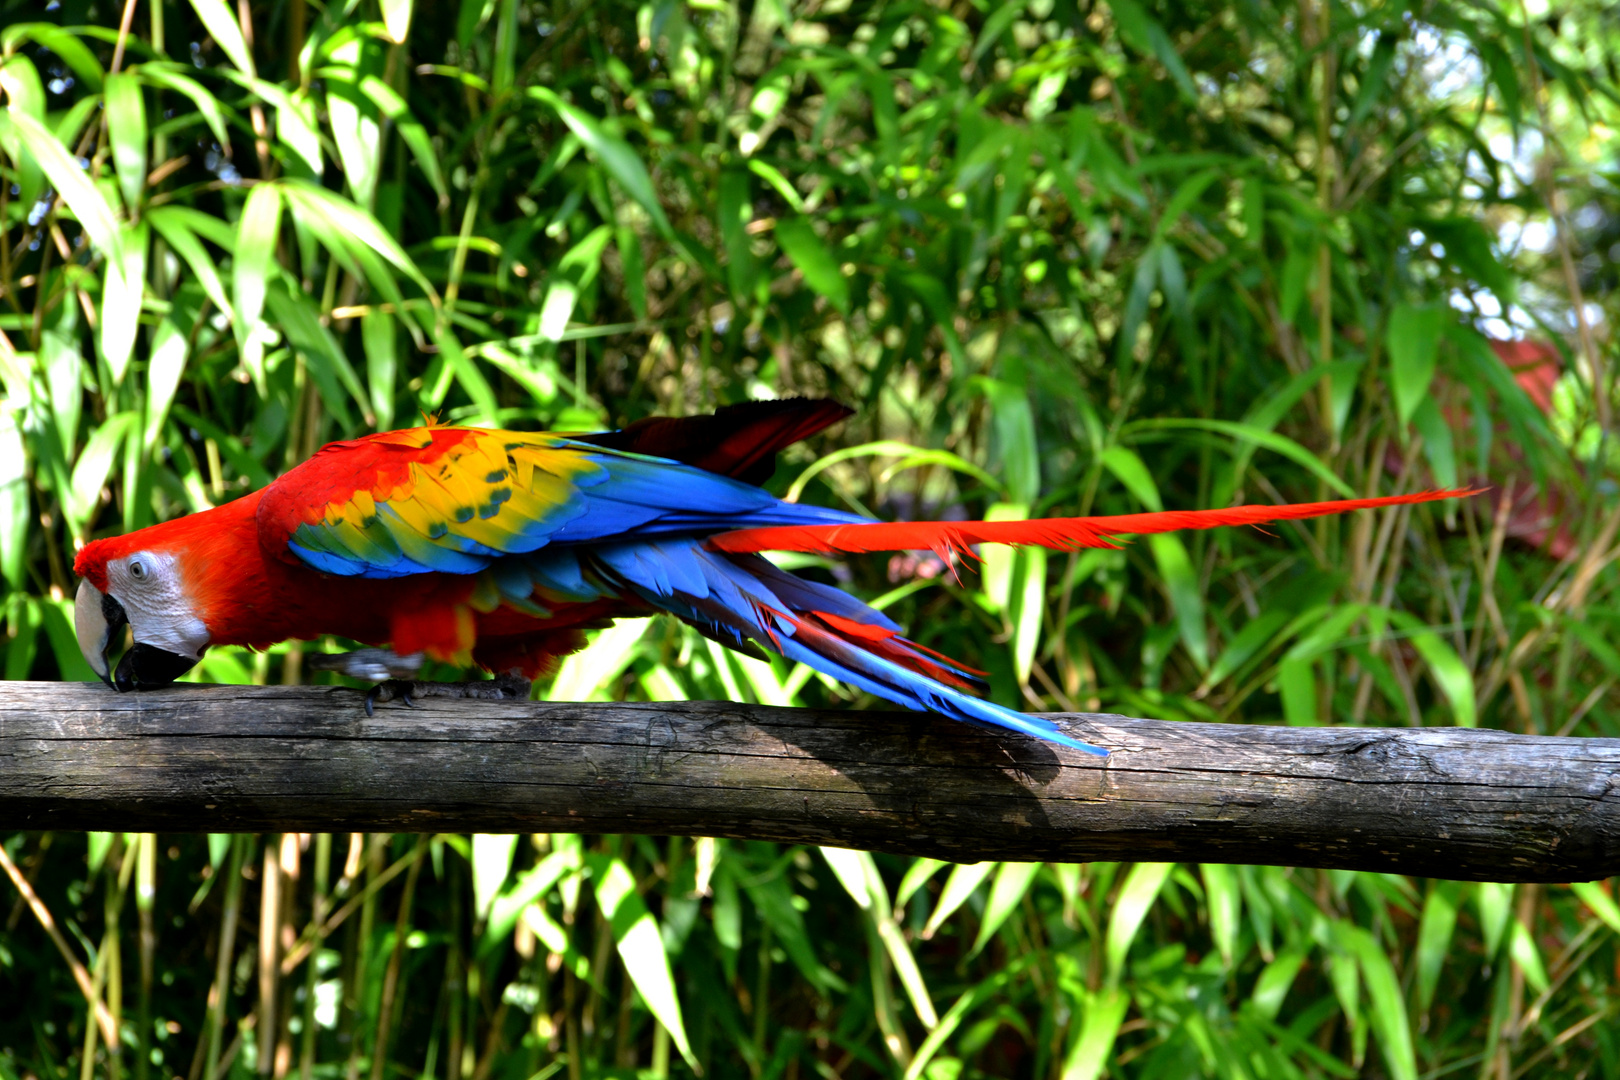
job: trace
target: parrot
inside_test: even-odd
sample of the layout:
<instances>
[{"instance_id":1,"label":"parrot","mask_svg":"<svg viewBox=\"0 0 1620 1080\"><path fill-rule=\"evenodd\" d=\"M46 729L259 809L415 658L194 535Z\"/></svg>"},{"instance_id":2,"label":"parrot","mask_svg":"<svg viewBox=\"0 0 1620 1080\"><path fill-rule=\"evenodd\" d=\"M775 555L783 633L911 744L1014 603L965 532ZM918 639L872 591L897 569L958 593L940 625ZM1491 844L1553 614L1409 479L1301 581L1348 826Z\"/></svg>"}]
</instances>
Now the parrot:
<instances>
[{"instance_id":1,"label":"parrot","mask_svg":"<svg viewBox=\"0 0 1620 1080\"><path fill-rule=\"evenodd\" d=\"M862 514L779 499L765 490L779 451L848 417L853 410L828 399L791 398L733 404L706 415L645 418L613 431L589 433L523 432L436 424L332 442L267 486L219 506L83 545L76 557L75 628L84 658L100 679L119 692L162 687L181 677L216 645L265 649L279 642L337 636L369 647L311 658L312 664L376 683L364 707L445 687L445 696L528 698L530 684L616 618L668 613L719 643L754 657L772 652L899 705L1106 756L1107 750L1068 736L1053 721L986 700L984 674L911 639L889 617L836 587L797 576L765 558L767 552L849 553L931 549L954 566L981 544L1041 545L1052 548L1114 547L1123 536L1288 520L1455 497L1468 492L1436 491L1339 501L1016 521L879 521ZM497 677L460 684L411 683L426 657L484 669ZM131 643L114 667L110 655L128 626Z\"/></svg>"}]
</instances>

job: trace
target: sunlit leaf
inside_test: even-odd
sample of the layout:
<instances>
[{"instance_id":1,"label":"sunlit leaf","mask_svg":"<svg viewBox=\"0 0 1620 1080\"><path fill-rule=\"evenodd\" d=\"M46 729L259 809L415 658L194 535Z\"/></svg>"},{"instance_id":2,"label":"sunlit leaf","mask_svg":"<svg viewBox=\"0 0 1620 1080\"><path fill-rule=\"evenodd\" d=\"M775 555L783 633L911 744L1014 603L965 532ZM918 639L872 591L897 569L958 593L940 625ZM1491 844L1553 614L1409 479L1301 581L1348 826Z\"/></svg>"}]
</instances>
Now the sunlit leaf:
<instances>
[{"instance_id":1,"label":"sunlit leaf","mask_svg":"<svg viewBox=\"0 0 1620 1080\"><path fill-rule=\"evenodd\" d=\"M121 258L116 262L109 255L104 272L99 342L102 354L115 384L122 382L135 345L146 282L146 263L148 243L148 227L143 223L123 228L120 246Z\"/></svg>"},{"instance_id":2,"label":"sunlit leaf","mask_svg":"<svg viewBox=\"0 0 1620 1080\"><path fill-rule=\"evenodd\" d=\"M132 412L122 412L106 418L92 434L74 464L70 490L64 493L64 507L68 510L75 533L83 537L99 502L101 492L114 467L116 456L125 438L138 423L138 416Z\"/></svg>"},{"instance_id":3,"label":"sunlit leaf","mask_svg":"<svg viewBox=\"0 0 1620 1080\"><path fill-rule=\"evenodd\" d=\"M381 0L382 15L389 39L397 44L403 44L408 36L412 14L412 0Z\"/></svg>"},{"instance_id":4,"label":"sunlit leaf","mask_svg":"<svg viewBox=\"0 0 1620 1080\"><path fill-rule=\"evenodd\" d=\"M931 912L923 933L925 939L933 936L938 930L973 894L978 888L995 870L999 864L994 862L955 865L947 880L935 909Z\"/></svg>"},{"instance_id":5,"label":"sunlit leaf","mask_svg":"<svg viewBox=\"0 0 1620 1080\"><path fill-rule=\"evenodd\" d=\"M193 230L193 216L176 207L157 207L148 211L145 220L184 262L211 301L229 318L234 318L234 310L223 284L214 261ZM222 222L218 222L220 228L229 228Z\"/></svg>"},{"instance_id":6,"label":"sunlit leaf","mask_svg":"<svg viewBox=\"0 0 1620 1080\"><path fill-rule=\"evenodd\" d=\"M115 73L107 77L104 90L105 110L112 156L125 205L132 208L138 205L145 186L147 173L147 133L145 108L140 83L136 76L126 73Z\"/></svg>"},{"instance_id":7,"label":"sunlit leaf","mask_svg":"<svg viewBox=\"0 0 1620 1080\"><path fill-rule=\"evenodd\" d=\"M192 7L210 35L239 71L248 76L256 75L251 50L248 46L239 23L225 0L190 0Z\"/></svg>"},{"instance_id":8,"label":"sunlit leaf","mask_svg":"<svg viewBox=\"0 0 1620 1080\"><path fill-rule=\"evenodd\" d=\"M1119 988L1109 988L1087 994L1079 1015L1078 1034L1063 1063L1061 1080L1097 1080L1102 1076L1119 1030L1130 1004L1130 995Z\"/></svg>"},{"instance_id":9,"label":"sunlit leaf","mask_svg":"<svg viewBox=\"0 0 1620 1080\"><path fill-rule=\"evenodd\" d=\"M1110 985L1117 984L1132 942L1175 865L1171 863L1138 863L1132 866L1118 892L1108 922L1106 945L1107 968Z\"/></svg>"},{"instance_id":10,"label":"sunlit leaf","mask_svg":"<svg viewBox=\"0 0 1620 1080\"><path fill-rule=\"evenodd\" d=\"M1484 949L1484 955L1487 961L1493 959L1504 937L1511 915L1511 905L1516 886L1505 883L1479 883L1475 888L1475 897Z\"/></svg>"},{"instance_id":11,"label":"sunlit leaf","mask_svg":"<svg viewBox=\"0 0 1620 1080\"><path fill-rule=\"evenodd\" d=\"M1043 864L1036 862L1005 862L1000 864L990 891L977 936L968 955L976 955L989 942L996 932L1022 901Z\"/></svg>"},{"instance_id":12,"label":"sunlit leaf","mask_svg":"<svg viewBox=\"0 0 1620 1080\"><path fill-rule=\"evenodd\" d=\"M149 62L140 66L136 71L142 80L156 87L175 91L188 97L201 114L216 140L223 146L229 143L224 110L217 98L200 83L179 71L178 66L160 62Z\"/></svg>"},{"instance_id":13,"label":"sunlit leaf","mask_svg":"<svg viewBox=\"0 0 1620 1080\"><path fill-rule=\"evenodd\" d=\"M1380 1044L1391 1075L1396 1080L1416 1080L1418 1071L1404 994L1392 963L1377 940L1363 928L1347 926L1343 928L1353 944L1371 1006L1369 1017Z\"/></svg>"},{"instance_id":14,"label":"sunlit leaf","mask_svg":"<svg viewBox=\"0 0 1620 1080\"><path fill-rule=\"evenodd\" d=\"M626 619L617 622L606 630L599 631L587 648L568 657L559 670L546 696L547 701L574 701L591 700L615 677L630 664L638 643L648 628L648 619Z\"/></svg>"},{"instance_id":15,"label":"sunlit leaf","mask_svg":"<svg viewBox=\"0 0 1620 1080\"><path fill-rule=\"evenodd\" d=\"M593 153L625 192L645 209L661 232L669 234L670 226L645 165L628 143L604 129L598 120L565 101L548 88L536 86L528 89L530 95L552 107L568 127Z\"/></svg>"},{"instance_id":16,"label":"sunlit leaf","mask_svg":"<svg viewBox=\"0 0 1620 1080\"><path fill-rule=\"evenodd\" d=\"M187 340L184 334L169 318L162 318L153 333L147 368L147 387L142 444L143 454L150 456L155 448L185 369L188 353Z\"/></svg>"},{"instance_id":17,"label":"sunlit leaf","mask_svg":"<svg viewBox=\"0 0 1620 1080\"><path fill-rule=\"evenodd\" d=\"M55 188L92 241L106 256L109 262L122 262L123 256L120 229L111 207L90 178L59 140L37 120L19 108L11 107L8 112L13 129L19 137L23 149L36 161L51 185Z\"/></svg>"},{"instance_id":18,"label":"sunlit leaf","mask_svg":"<svg viewBox=\"0 0 1620 1080\"><path fill-rule=\"evenodd\" d=\"M28 458L16 414L6 409L0 409L0 574L13 592L22 590L30 525L27 468Z\"/></svg>"},{"instance_id":19,"label":"sunlit leaf","mask_svg":"<svg viewBox=\"0 0 1620 1080\"><path fill-rule=\"evenodd\" d=\"M471 841L474 911L481 920L487 918L497 896L506 885L519 838L510 834L492 835L474 834Z\"/></svg>"},{"instance_id":20,"label":"sunlit leaf","mask_svg":"<svg viewBox=\"0 0 1620 1080\"><path fill-rule=\"evenodd\" d=\"M1419 1009L1427 1010L1433 1000L1443 965L1450 952L1463 885L1455 882L1436 881L1431 885L1425 901L1419 928L1416 957L1416 997Z\"/></svg>"},{"instance_id":21,"label":"sunlit leaf","mask_svg":"<svg viewBox=\"0 0 1620 1080\"><path fill-rule=\"evenodd\" d=\"M264 394L263 348L264 338L260 324L280 226L282 203L279 186L259 183L250 191L238 222L233 263L233 294L236 317L235 328L244 366Z\"/></svg>"},{"instance_id":22,"label":"sunlit leaf","mask_svg":"<svg viewBox=\"0 0 1620 1080\"><path fill-rule=\"evenodd\" d=\"M635 880L621 859L614 859L594 866L596 897L613 935L619 955L632 982L652 1013L668 1032L688 1064L696 1070L697 1065L687 1038L673 978L658 926L636 890Z\"/></svg>"},{"instance_id":23,"label":"sunlit leaf","mask_svg":"<svg viewBox=\"0 0 1620 1080\"><path fill-rule=\"evenodd\" d=\"M1431 675L1450 705L1456 726L1472 727L1477 725L1477 712L1473 675L1453 647L1409 612L1391 611L1390 617L1407 635L1409 641L1428 665Z\"/></svg>"}]
</instances>

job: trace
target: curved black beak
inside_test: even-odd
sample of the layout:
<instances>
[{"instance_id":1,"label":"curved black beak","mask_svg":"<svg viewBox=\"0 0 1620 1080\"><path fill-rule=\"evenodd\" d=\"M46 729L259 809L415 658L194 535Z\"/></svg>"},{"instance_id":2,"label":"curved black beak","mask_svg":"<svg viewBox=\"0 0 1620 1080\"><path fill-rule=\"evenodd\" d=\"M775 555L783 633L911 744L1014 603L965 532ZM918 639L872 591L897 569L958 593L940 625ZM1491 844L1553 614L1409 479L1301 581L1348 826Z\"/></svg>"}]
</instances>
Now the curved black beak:
<instances>
[{"instance_id":1,"label":"curved black beak","mask_svg":"<svg viewBox=\"0 0 1620 1080\"><path fill-rule=\"evenodd\" d=\"M190 657L178 655L145 643L137 642L122 656L110 684L118 691L152 689L169 685L192 668L198 662Z\"/></svg>"},{"instance_id":2,"label":"curved black beak","mask_svg":"<svg viewBox=\"0 0 1620 1080\"><path fill-rule=\"evenodd\" d=\"M196 658L176 654L155 646L138 641L121 657L115 672L110 668L108 654L118 641L129 622L125 608L114 596L100 592L87 580L81 582L75 600L75 627L82 653L88 664L103 681L118 691L152 689L168 685L191 669L197 662Z\"/></svg>"}]
</instances>

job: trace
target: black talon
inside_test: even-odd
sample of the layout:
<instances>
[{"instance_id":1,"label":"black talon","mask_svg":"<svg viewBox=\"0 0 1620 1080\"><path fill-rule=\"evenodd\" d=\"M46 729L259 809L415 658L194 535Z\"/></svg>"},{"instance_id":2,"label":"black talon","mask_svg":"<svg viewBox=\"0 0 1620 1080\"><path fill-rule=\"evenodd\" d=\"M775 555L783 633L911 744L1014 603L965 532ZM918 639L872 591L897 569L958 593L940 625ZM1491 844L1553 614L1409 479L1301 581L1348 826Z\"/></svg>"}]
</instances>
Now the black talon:
<instances>
[{"instance_id":1,"label":"black talon","mask_svg":"<svg viewBox=\"0 0 1620 1080\"><path fill-rule=\"evenodd\" d=\"M365 713L368 718L373 718L375 701L381 688L380 684L374 686L364 694L363 702Z\"/></svg>"}]
</instances>

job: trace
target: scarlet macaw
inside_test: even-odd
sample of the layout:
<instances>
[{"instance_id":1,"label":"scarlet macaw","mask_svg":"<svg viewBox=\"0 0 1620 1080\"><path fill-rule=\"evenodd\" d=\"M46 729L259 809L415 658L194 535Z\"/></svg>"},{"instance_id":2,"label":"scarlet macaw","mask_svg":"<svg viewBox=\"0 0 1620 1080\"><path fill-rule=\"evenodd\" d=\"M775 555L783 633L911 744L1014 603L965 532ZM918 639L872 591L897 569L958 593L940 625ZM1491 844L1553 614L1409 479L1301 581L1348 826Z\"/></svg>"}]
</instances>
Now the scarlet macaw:
<instances>
[{"instance_id":1,"label":"scarlet macaw","mask_svg":"<svg viewBox=\"0 0 1620 1080\"><path fill-rule=\"evenodd\" d=\"M980 674L904 637L893 620L837 589L781 571L758 551L855 552L930 548L950 556L979 543L1037 544L1058 548L1109 546L1111 536L1297 518L1448 497L1444 492L1322 503L1028 521L877 523L859 514L778 500L758 486L773 470L775 452L849 415L835 401L793 400L734 405L709 416L641 421L617 432L571 435L428 426L333 443L262 490L212 509L85 546L77 556L76 628L84 657L101 678L119 691L164 686L188 671L211 645L266 647L281 641L334 635L389 648L361 650L326 666L377 679L411 673L424 655L505 674L508 681L482 684L495 696L540 675L585 643L585 632L618 618L666 611L727 646L751 653L770 650L901 705L1009 729L1101 755L1107 751L1074 740L1047 721L975 697ZM133 645L111 671L107 653L127 622Z\"/></svg>"}]
</instances>

